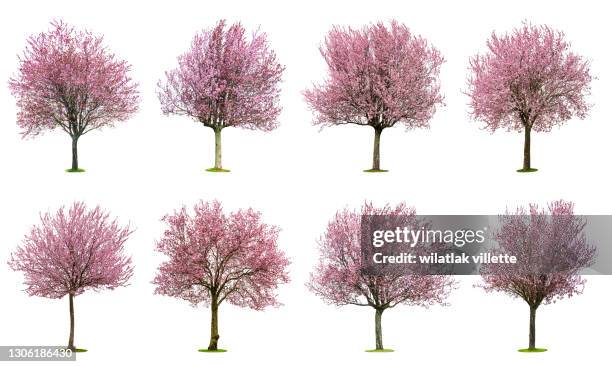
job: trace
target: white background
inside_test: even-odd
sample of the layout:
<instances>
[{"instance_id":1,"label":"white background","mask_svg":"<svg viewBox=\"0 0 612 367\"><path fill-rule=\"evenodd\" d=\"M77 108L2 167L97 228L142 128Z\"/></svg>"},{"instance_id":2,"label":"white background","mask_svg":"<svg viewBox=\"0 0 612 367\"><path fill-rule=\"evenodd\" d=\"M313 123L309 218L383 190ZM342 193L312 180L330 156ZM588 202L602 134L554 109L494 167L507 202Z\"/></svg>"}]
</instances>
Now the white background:
<instances>
[{"instance_id":1,"label":"white background","mask_svg":"<svg viewBox=\"0 0 612 367\"><path fill-rule=\"evenodd\" d=\"M606 33L610 19L602 1L516 1L508 3L485 1L316 1L292 2L238 1L93 2L53 1L2 3L0 14L1 55L0 60L0 154L2 161L0 276L0 345L64 345L68 335L68 300L50 300L25 295L22 275L8 270L6 262L40 212L79 200L101 205L136 230L126 246L136 265L131 286L114 291L86 293L76 299L76 345L90 350L78 356L78 365L212 365L219 366L264 365L432 365L525 366L588 365L609 360L611 281L605 276L590 276L584 295L539 309L537 324L538 346L550 348L543 354L518 354L515 349L527 346L528 308L524 302L471 287L477 277L461 277L461 287L450 296L450 306L421 309L401 306L386 312L383 318L384 346L396 349L396 353L370 354L362 351L374 347L374 312L369 308L327 306L303 286L317 258L316 241L335 211L345 206L358 207L366 199L379 204L405 201L421 214L496 214L508 207L563 198L574 201L581 214L610 214L609 159L611 155L610 94L612 55ZM311 115L301 97L302 90L324 76L324 65L316 48L332 24L358 25L392 18L404 22L415 32L426 36L447 58L440 77L447 104L434 116L429 130L406 132L401 126L385 131L382 137L382 168L391 169L387 174L366 174L361 171L370 167L373 132L369 128L344 126L322 130L311 125ZM154 241L162 233L161 216L184 204L217 198L230 210L251 206L263 212L265 220L282 228L279 244L291 258L291 284L280 288L279 297L284 306L259 312L223 304L220 311L220 346L231 351L224 354L202 354L195 350L207 346L209 335L209 309L190 307L185 301L154 295L151 281L162 258L154 252ZM141 112L113 129L92 132L80 140L80 163L86 174L65 174L70 164L70 140L63 132L53 132L35 139L21 140L15 121L15 102L5 83L17 69L17 58L28 35L45 30L54 16L105 35L107 46L131 63L142 94ZM564 29L575 50L592 60L592 71L598 78L592 85L592 112L584 121L576 120L547 134L532 136L532 163L541 170L534 174L516 174L522 163L522 134L501 132L490 134L469 119L464 95L468 57L483 50L492 30L507 31L525 19ZM224 167L233 170L228 174L204 173L213 163L213 132L184 117L162 117L154 84L189 45L194 33L223 17L242 21L249 29L261 25L286 69L279 129L269 133L229 129L223 131Z\"/></svg>"}]
</instances>

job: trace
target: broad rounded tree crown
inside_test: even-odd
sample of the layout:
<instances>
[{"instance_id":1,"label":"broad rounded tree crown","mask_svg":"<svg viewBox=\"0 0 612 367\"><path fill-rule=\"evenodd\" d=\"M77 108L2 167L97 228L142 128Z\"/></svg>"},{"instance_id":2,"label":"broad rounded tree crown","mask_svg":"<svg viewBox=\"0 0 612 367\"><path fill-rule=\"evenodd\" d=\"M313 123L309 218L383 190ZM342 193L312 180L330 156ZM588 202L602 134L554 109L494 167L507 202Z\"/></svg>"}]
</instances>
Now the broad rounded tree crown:
<instances>
[{"instance_id":1,"label":"broad rounded tree crown","mask_svg":"<svg viewBox=\"0 0 612 367\"><path fill-rule=\"evenodd\" d=\"M189 116L212 128L222 128L231 126L268 131L277 127L277 118L281 111L279 103L280 83L284 67L278 63L275 53L269 48L266 34L256 31L249 38L245 29L239 22L228 26L223 19L214 28L205 30L195 35L189 50L178 58L178 67L166 72L166 80L158 82L158 95L164 114L175 114Z\"/></svg>"},{"instance_id":2,"label":"broad rounded tree crown","mask_svg":"<svg viewBox=\"0 0 612 367\"><path fill-rule=\"evenodd\" d=\"M316 115L314 123L324 126L347 124L368 125L380 128L390 127L401 121L407 128L428 127L428 122L434 114L437 105L443 104L443 98L440 93L439 72L444 59L438 50L431 46L425 38L413 34L405 25L392 21L388 26L383 23L374 24L358 29L347 27L334 26L327 35L320 51L328 67L328 74L325 81L304 92L305 100Z\"/></svg>"},{"instance_id":3,"label":"broad rounded tree crown","mask_svg":"<svg viewBox=\"0 0 612 367\"><path fill-rule=\"evenodd\" d=\"M487 130L494 131L500 128L521 131L525 126L536 131L549 131L553 126L561 124L574 117L585 118L589 108L586 98L590 93L590 83L592 79L588 61L571 51L571 45L565 38L564 33L547 26L536 26L525 22L522 26L507 34L500 35L493 33L487 43L488 51L471 59L468 95L470 99L471 114L473 118L484 122Z\"/></svg>"},{"instance_id":4,"label":"broad rounded tree crown","mask_svg":"<svg viewBox=\"0 0 612 367\"><path fill-rule=\"evenodd\" d=\"M136 84L129 75L131 66L109 51L103 43L103 38L88 31L80 31L61 21L53 21L49 31L29 37L27 47L19 61L19 72L9 80L10 90L17 100L18 114L17 122L24 136L33 136L48 130L60 128L75 138L92 130L107 126L113 126L115 122L126 120L138 110L139 97Z\"/></svg>"}]
</instances>

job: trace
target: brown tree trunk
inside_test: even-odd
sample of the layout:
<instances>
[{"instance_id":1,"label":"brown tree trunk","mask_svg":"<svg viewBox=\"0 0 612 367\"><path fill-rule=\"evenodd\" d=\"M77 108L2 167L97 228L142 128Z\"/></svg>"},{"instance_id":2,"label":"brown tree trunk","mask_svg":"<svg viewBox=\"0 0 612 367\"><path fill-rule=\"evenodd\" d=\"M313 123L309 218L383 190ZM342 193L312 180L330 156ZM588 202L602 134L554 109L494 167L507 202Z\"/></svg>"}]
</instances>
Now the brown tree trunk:
<instances>
[{"instance_id":1,"label":"brown tree trunk","mask_svg":"<svg viewBox=\"0 0 612 367\"><path fill-rule=\"evenodd\" d=\"M215 138L215 164L214 168L217 169L222 169L222 155L221 134L221 128L214 128Z\"/></svg>"},{"instance_id":2,"label":"brown tree trunk","mask_svg":"<svg viewBox=\"0 0 612 367\"><path fill-rule=\"evenodd\" d=\"M77 150L78 136L73 136L72 139L72 163L71 170L75 171L78 170L78 152Z\"/></svg>"},{"instance_id":3,"label":"brown tree trunk","mask_svg":"<svg viewBox=\"0 0 612 367\"><path fill-rule=\"evenodd\" d=\"M523 170L527 171L531 169L530 158L530 148L531 142L530 140L531 126L525 123L524 128L524 149Z\"/></svg>"},{"instance_id":4,"label":"brown tree trunk","mask_svg":"<svg viewBox=\"0 0 612 367\"><path fill-rule=\"evenodd\" d=\"M373 155L373 159L372 170L380 170L380 140L383 129L381 128L375 127L374 129L375 133L374 140Z\"/></svg>"},{"instance_id":5,"label":"brown tree trunk","mask_svg":"<svg viewBox=\"0 0 612 367\"><path fill-rule=\"evenodd\" d=\"M68 344L67 348L72 350L73 351L77 350L76 349L74 345L74 296L71 294L69 294L69 302L70 324L70 331Z\"/></svg>"},{"instance_id":6,"label":"brown tree trunk","mask_svg":"<svg viewBox=\"0 0 612 367\"><path fill-rule=\"evenodd\" d=\"M529 349L535 349L536 331L536 313L537 307L531 306L530 307L530 312L529 333Z\"/></svg>"},{"instance_id":7,"label":"brown tree trunk","mask_svg":"<svg viewBox=\"0 0 612 367\"><path fill-rule=\"evenodd\" d=\"M376 346L376 350L380 350L384 349L383 345L382 336L382 327L381 322L382 314L384 310L382 309L378 309L377 307L375 314L375 328Z\"/></svg>"},{"instance_id":8,"label":"brown tree trunk","mask_svg":"<svg viewBox=\"0 0 612 367\"><path fill-rule=\"evenodd\" d=\"M217 350L218 348L219 333L218 332L218 305L217 301L214 297L211 302L211 329L210 340L208 350Z\"/></svg>"}]
</instances>

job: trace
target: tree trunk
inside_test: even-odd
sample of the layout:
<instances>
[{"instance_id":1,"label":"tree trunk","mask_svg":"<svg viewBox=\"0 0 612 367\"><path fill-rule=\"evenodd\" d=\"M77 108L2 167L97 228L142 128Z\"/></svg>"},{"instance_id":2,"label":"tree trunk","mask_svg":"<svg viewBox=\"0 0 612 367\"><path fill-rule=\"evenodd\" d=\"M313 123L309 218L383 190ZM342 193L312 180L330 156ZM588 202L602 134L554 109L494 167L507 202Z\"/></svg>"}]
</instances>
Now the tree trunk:
<instances>
[{"instance_id":1,"label":"tree trunk","mask_svg":"<svg viewBox=\"0 0 612 367\"><path fill-rule=\"evenodd\" d=\"M222 169L222 156L221 135L221 128L214 128L215 138L215 164L214 168L217 169Z\"/></svg>"},{"instance_id":2,"label":"tree trunk","mask_svg":"<svg viewBox=\"0 0 612 367\"><path fill-rule=\"evenodd\" d=\"M524 153L523 166L523 170L526 171L531 169L530 158L530 138L531 128L532 127L525 123L524 128Z\"/></svg>"},{"instance_id":3,"label":"tree trunk","mask_svg":"<svg viewBox=\"0 0 612 367\"><path fill-rule=\"evenodd\" d=\"M74 136L73 138L72 136L72 165L71 170L75 171L79 169L78 164L78 152L77 150L78 136Z\"/></svg>"},{"instance_id":4,"label":"tree trunk","mask_svg":"<svg viewBox=\"0 0 612 367\"><path fill-rule=\"evenodd\" d=\"M380 350L384 349L383 345L382 336L382 329L381 322L382 314L384 310L382 309L376 309L375 318L375 326L376 346L376 350Z\"/></svg>"},{"instance_id":5,"label":"tree trunk","mask_svg":"<svg viewBox=\"0 0 612 367\"><path fill-rule=\"evenodd\" d=\"M383 129L381 128L375 127L374 129L375 133L374 140L373 155L373 159L372 170L380 170L380 140Z\"/></svg>"},{"instance_id":6,"label":"tree trunk","mask_svg":"<svg viewBox=\"0 0 612 367\"><path fill-rule=\"evenodd\" d=\"M531 306L530 307L530 312L529 333L529 349L535 349L536 329L536 313L537 307Z\"/></svg>"},{"instance_id":7,"label":"tree trunk","mask_svg":"<svg viewBox=\"0 0 612 367\"><path fill-rule=\"evenodd\" d=\"M74 296L71 294L69 294L69 302L70 324L70 332L69 336L68 347L67 348L72 350L73 351L77 350L76 349L74 345L74 300L73 302Z\"/></svg>"},{"instance_id":8,"label":"tree trunk","mask_svg":"<svg viewBox=\"0 0 612 367\"><path fill-rule=\"evenodd\" d=\"M213 298L211 302L211 327L210 342L207 350L218 350L218 342L219 338L218 329L218 305L217 300Z\"/></svg>"}]
</instances>

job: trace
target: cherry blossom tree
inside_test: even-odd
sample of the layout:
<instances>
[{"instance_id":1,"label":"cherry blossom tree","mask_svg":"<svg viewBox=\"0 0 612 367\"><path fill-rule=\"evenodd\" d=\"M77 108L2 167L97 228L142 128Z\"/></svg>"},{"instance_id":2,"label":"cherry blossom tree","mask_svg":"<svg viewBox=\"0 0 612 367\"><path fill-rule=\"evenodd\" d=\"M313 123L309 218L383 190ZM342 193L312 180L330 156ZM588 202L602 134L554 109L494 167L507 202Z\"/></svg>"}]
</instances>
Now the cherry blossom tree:
<instances>
[{"instance_id":1,"label":"cherry blossom tree","mask_svg":"<svg viewBox=\"0 0 612 367\"><path fill-rule=\"evenodd\" d=\"M237 127L253 130L271 131L278 126L277 118L281 111L279 103L280 83L284 67L278 63L275 53L269 47L266 34L256 31L248 38L245 29L239 22L226 27L226 21L220 20L213 29L207 29L195 35L190 48L186 53L178 57L178 67L165 73L166 80L158 83L158 95L164 115L174 114L188 116L213 130L215 135L215 166L207 171L225 171L222 166L221 131L227 127Z\"/></svg>"},{"instance_id":2,"label":"cherry blossom tree","mask_svg":"<svg viewBox=\"0 0 612 367\"><path fill-rule=\"evenodd\" d=\"M99 207L89 210L83 202L76 202L68 208L62 207L54 214L50 213L41 214L41 223L33 227L20 246L11 256L9 265L13 270L23 272L25 276L26 292L30 295L58 299L68 295L70 319L70 333L67 347L73 350L77 350L74 345L74 298L90 289L94 290L111 289L127 285L133 271L130 258L124 254L124 244L132 232L127 226L123 227Z\"/></svg>"},{"instance_id":3,"label":"cherry blossom tree","mask_svg":"<svg viewBox=\"0 0 612 367\"><path fill-rule=\"evenodd\" d=\"M380 140L383 130L401 123L408 129L429 127L429 122L436 110L436 106L443 103L443 98L440 93L439 72L444 59L438 50L429 44L425 38L413 34L405 25L393 21L387 26L383 23L374 24L358 29L347 27L334 26L328 34L320 51L328 67L328 76L324 83L316 85L304 92L305 100L316 115L314 123L323 127L350 124L373 127L374 131L373 165L371 171L380 171Z\"/></svg>"},{"instance_id":4,"label":"cherry blossom tree","mask_svg":"<svg viewBox=\"0 0 612 367\"><path fill-rule=\"evenodd\" d=\"M94 130L114 126L115 122L126 120L137 111L139 99L137 85L130 77L130 65L109 51L103 43L103 38L88 31L80 31L61 21L53 21L49 31L31 36L28 40L26 49L19 61L19 72L9 80L10 90L17 100L18 113L17 122L24 137L35 136L48 130L61 129L72 138L72 164L70 172L81 172L78 163L77 143L80 137Z\"/></svg>"},{"instance_id":5,"label":"cherry blossom tree","mask_svg":"<svg viewBox=\"0 0 612 367\"><path fill-rule=\"evenodd\" d=\"M497 264L491 263L483 264L481 271L483 282L480 286L487 291L499 291L524 300L529 306L529 346L527 351L542 351L535 346L536 336L536 311L541 304L548 304L564 298L582 293L585 281L578 273L593 263L595 255L595 248L587 242L584 231L586 223L584 217L574 215L574 204L563 201L556 201L549 204L547 208L541 210L536 204L531 204L528 209L519 208L513 213L508 212L500 217L500 225L495 237L498 244L497 252L517 256L517 264Z\"/></svg>"},{"instance_id":6,"label":"cherry blossom tree","mask_svg":"<svg viewBox=\"0 0 612 367\"><path fill-rule=\"evenodd\" d=\"M320 256L318 264L312 273L308 285L309 289L327 302L338 306L353 305L371 307L375 310L375 340L376 350L383 351L382 329L381 320L384 311L401 304L422 306L426 307L436 304L443 304L446 297L454 286L454 282L451 277L443 275L421 275L408 272L372 275L364 271L366 265L362 263L361 240L361 221L363 215L405 216L417 229L421 224L416 216L415 210L404 205L375 207L370 203L365 203L359 212L347 209L339 211L329 223L319 242Z\"/></svg>"},{"instance_id":7,"label":"cherry blossom tree","mask_svg":"<svg viewBox=\"0 0 612 367\"><path fill-rule=\"evenodd\" d=\"M522 26L509 34L499 35L493 33L487 44L488 52L473 57L470 61L469 89L467 93L470 99L471 114L474 119L484 121L486 129L492 132L500 128L509 131L524 131L524 143L523 166L518 172L530 172L538 170L531 167L531 131L548 132L555 126L561 125L574 117L585 118L590 107L585 99L590 93L591 78L589 62L579 55L572 52L570 43L566 41L564 33L547 26L535 26L525 22Z\"/></svg>"},{"instance_id":8,"label":"cherry blossom tree","mask_svg":"<svg viewBox=\"0 0 612 367\"><path fill-rule=\"evenodd\" d=\"M278 227L262 223L261 214L251 209L241 210L227 214L223 212L222 204L216 201L211 203L200 202L194 206L193 214L188 213L185 207L163 218L167 226L162 238L157 242L157 250L167 256L168 260L160 265L158 273L153 282L157 286L154 293L188 300L194 307L201 302L211 306L211 330L208 350L218 350L218 308L225 301L237 306L260 310L268 306L278 306L275 292L279 284L287 283L289 279L287 269L289 261L277 245Z\"/></svg>"}]
</instances>

